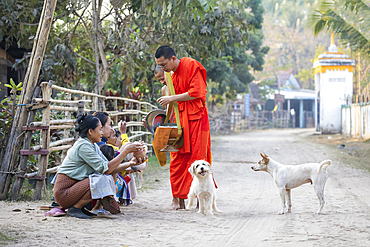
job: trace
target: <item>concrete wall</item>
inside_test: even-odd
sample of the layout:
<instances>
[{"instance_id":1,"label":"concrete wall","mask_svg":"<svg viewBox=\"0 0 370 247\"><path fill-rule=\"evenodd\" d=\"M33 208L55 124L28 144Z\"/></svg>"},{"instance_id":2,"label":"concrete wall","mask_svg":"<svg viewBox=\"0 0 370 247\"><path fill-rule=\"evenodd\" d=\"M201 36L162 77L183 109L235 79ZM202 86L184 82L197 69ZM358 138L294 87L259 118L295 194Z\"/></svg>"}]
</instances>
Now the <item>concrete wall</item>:
<instances>
[{"instance_id":1,"label":"concrete wall","mask_svg":"<svg viewBox=\"0 0 370 247\"><path fill-rule=\"evenodd\" d=\"M319 75L320 83L318 84L320 93L320 123L319 130L323 133L333 133L342 131L341 110L341 105L345 105L347 101L347 98L352 96L353 92L353 73L346 69L345 71L331 70L326 70L326 72Z\"/></svg>"},{"instance_id":2,"label":"concrete wall","mask_svg":"<svg viewBox=\"0 0 370 247\"><path fill-rule=\"evenodd\" d=\"M367 139L370 139L370 103L363 103L361 104L343 105L341 110L342 114L342 134L348 137Z\"/></svg>"}]
</instances>

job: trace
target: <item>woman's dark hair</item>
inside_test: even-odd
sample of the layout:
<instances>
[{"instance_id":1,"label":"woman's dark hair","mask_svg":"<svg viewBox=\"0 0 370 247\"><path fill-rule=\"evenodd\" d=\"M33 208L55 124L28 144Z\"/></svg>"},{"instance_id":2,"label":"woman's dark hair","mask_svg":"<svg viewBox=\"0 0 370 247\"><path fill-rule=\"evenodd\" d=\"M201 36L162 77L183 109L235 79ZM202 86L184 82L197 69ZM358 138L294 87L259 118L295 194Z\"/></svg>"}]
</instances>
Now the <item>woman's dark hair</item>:
<instances>
[{"instance_id":1,"label":"woman's dark hair","mask_svg":"<svg viewBox=\"0 0 370 247\"><path fill-rule=\"evenodd\" d=\"M93 116L97 117L100 121L103 127L105 125L108 120L109 116L108 113L99 111L100 112L95 112L94 111Z\"/></svg>"},{"instance_id":2,"label":"woman's dark hair","mask_svg":"<svg viewBox=\"0 0 370 247\"><path fill-rule=\"evenodd\" d=\"M107 159L109 161L110 161L114 158L115 152L112 146L111 146L104 144L102 145L100 145L100 149L102 153Z\"/></svg>"},{"instance_id":3,"label":"woman's dark hair","mask_svg":"<svg viewBox=\"0 0 370 247\"><path fill-rule=\"evenodd\" d=\"M93 129L93 130L98 126L100 121L97 117L90 115L83 114L78 116L77 121L76 121L78 125L77 126L75 129L78 133L79 132L80 137L84 137L83 138L87 137L87 134L89 129Z\"/></svg>"},{"instance_id":4,"label":"woman's dark hair","mask_svg":"<svg viewBox=\"0 0 370 247\"><path fill-rule=\"evenodd\" d=\"M118 137L121 135L120 131L119 130L115 130L115 136Z\"/></svg>"}]
</instances>

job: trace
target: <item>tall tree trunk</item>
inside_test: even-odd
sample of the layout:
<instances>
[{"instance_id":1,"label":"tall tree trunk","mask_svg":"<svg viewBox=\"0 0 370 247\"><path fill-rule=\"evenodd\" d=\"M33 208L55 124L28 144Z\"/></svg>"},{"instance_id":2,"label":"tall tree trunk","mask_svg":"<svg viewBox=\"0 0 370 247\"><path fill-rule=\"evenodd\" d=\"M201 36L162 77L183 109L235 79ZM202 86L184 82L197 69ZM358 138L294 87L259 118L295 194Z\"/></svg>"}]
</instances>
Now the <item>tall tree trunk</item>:
<instances>
[{"instance_id":1,"label":"tall tree trunk","mask_svg":"<svg viewBox=\"0 0 370 247\"><path fill-rule=\"evenodd\" d=\"M14 119L6 149L4 158L1 165L0 176L0 200L3 200L7 198L11 182L12 174L11 172L16 170L17 168L15 164L19 156L20 149L23 141L23 137L22 128L26 123L28 116L28 112L25 105L31 103L33 93L37 84L38 79L47 43L57 0L45 0L44 3L38 28L35 38L31 56L26 75L24 80L23 87L19 102L20 106L17 110Z\"/></svg>"},{"instance_id":2,"label":"tall tree trunk","mask_svg":"<svg viewBox=\"0 0 370 247\"><path fill-rule=\"evenodd\" d=\"M99 62L98 43L98 30L97 25L100 14L97 12L96 5L96 0L93 0L93 14L94 38L94 51L95 55L96 71L96 80L95 93L100 95L101 90L100 89L100 75ZM95 101L97 100L98 102L94 102L95 106L97 106L97 109L99 112L100 108L100 99L98 98L94 98Z\"/></svg>"}]
</instances>

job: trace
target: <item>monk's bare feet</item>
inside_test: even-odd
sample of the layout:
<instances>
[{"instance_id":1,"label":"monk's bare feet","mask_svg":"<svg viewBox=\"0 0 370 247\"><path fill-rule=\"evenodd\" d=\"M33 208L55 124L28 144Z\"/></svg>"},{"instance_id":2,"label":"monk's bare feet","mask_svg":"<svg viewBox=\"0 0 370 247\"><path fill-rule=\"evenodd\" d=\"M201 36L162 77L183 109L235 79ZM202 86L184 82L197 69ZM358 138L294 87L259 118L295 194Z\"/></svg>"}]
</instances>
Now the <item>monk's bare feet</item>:
<instances>
[{"instance_id":1,"label":"monk's bare feet","mask_svg":"<svg viewBox=\"0 0 370 247\"><path fill-rule=\"evenodd\" d=\"M185 209L185 202L183 198L181 198L173 197L173 200L171 206L171 210Z\"/></svg>"},{"instance_id":2,"label":"monk's bare feet","mask_svg":"<svg viewBox=\"0 0 370 247\"><path fill-rule=\"evenodd\" d=\"M179 198L173 197L173 200L171 206L171 210L176 210L180 208L180 205Z\"/></svg>"},{"instance_id":3,"label":"monk's bare feet","mask_svg":"<svg viewBox=\"0 0 370 247\"><path fill-rule=\"evenodd\" d=\"M179 209L185 209L185 202L183 198L179 198L179 205L180 205Z\"/></svg>"}]
</instances>

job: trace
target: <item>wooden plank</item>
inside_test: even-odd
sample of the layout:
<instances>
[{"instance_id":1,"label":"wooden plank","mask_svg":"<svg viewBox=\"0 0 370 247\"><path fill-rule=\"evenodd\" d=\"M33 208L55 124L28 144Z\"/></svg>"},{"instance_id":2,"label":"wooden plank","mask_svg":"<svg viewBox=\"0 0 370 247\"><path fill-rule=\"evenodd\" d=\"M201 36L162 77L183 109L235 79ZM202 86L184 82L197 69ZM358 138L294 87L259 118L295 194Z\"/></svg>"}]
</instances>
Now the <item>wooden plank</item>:
<instances>
[{"instance_id":1,"label":"wooden plank","mask_svg":"<svg viewBox=\"0 0 370 247\"><path fill-rule=\"evenodd\" d=\"M50 152L63 150L67 150L73 146L71 145L61 145L63 146L51 147L49 149Z\"/></svg>"},{"instance_id":2,"label":"wooden plank","mask_svg":"<svg viewBox=\"0 0 370 247\"><path fill-rule=\"evenodd\" d=\"M49 126L42 125L40 126L29 127L25 126L24 125L23 130L45 130L49 129Z\"/></svg>"},{"instance_id":3,"label":"wooden plank","mask_svg":"<svg viewBox=\"0 0 370 247\"><path fill-rule=\"evenodd\" d=\"M73 125L53 125L49 127L51 128L49 129L68 129L75 128L75 126Z\"/></svg>"},{"instance_id":4,"label":"wooden plank","mask_svg":"<svg viewBox=\"0 0 370 247\"><path fill-rule=\"evenodd\" d=\"M60 140L50 143L49 147L53 147L64 144L69 142L73 142L74 140L74 138L68 138ZM37 146L30 147L31 152L32 151L36 151L41 149L41 145L37 145Z\"/></svg>"},{"instance_id":5,"label":"wooden plank","mask_svg":"<svg viewBox=\"0 0 370 247\"><path fill-rule=\"evenodd\" d=\"M46 172L48 163L49 155L48 154L44 155L43 155L38 159L37 166L39 169L37 173L37 176L46 176ZM40 136L42 141L41 146L42 144L42 148L40 151L45 149L49 152L48 147L49 149L50 137L50 129L46 129L48 130L42 130ZM45 182L44 180L37 181L35 188L33 200L40 200L42 196L42 192L45 190ZM52 91L52 86L53 84L50 80L48 84L41 84L43 99L44 101L48 101L51 97ZM47 107L43 109L42 122L43 125L50 125L50 113L51 107L49 104Z\"/></svg>"},{"instance_id":6,"label":"wooden plank","mask_svg":"<svg viewBox=\"0 0 370 247\"><path fill-rule=\"evenodd\" d=\"M147 115L148 113L149 112L145 112L138 110L123 110L122 112L118 112L116 113L110 114L111 117L116 116L124 115L133 114L138 114Z\"/></svg>"},{"instance_id":7,"label":"wooden plank","mask_svg":"<svg viewBox=\"0 0 370 247\"><path fill-rule=\"evenodd\" d=\"M40 108L44 108L50 104L47 102L39 102L41 103L32 104L31 106L27 107L28 111L32 111Z\"/></svg>"},{"instance_id":8,"label":"wooden plank","mask_svg":"<svg viewBox=\"0 0 370 247\"><path fill-rule=\"evenodd\" d=\"M20 153L22 155L45 155L49 154L49 150L45 149L41 149L37 151L25 150L21 150Z\"/></svg>"},{"instance_id":9,"label":"wooden plank","mask_svg":"<svg viewBox=\"0 0 370 247\"><path fill-rule=\"evenodd\" d=\"M54 110L67 111L78 111L78 108L76 107L72 107L58 106L52 105L51 107L50 105L50 110Z\"/></svg>"},{"instance_id":10,"label":"wooden plank","mask_svg":"<svg viewBox=\"0 0 370 247\"><path fill-rule=\"evenodd\" d=\"M103 98L106 98L106 96L100 95L97 94L84 91L69 89L68 89L54 85L53 84L52 89L56 89L57 90L62 91L73 94L78 94L97 97ZM43 83L45 83L44 81Z\"/></svg>"},{"instance_id":11,"label":"wooden plank","mask_svg":"<svg viewBox=\"0 0 370 247\"><path fill-rule=\"evenodd\" d=\"M57 124L74 124L75 122L75 120L71 119L63 119L61 120L52 120L50 121L50 125ZM37 126L43 125L42 124L42 122L31 122L28 126L32 127Z\"/></svg>"},{"instance_id":12,"label":"wooden plank","mask_svg":"<svg viewBox=\"0 0 370 247\"><path fill-rule=\"evenodd\" d=\"M31 178L32 176L32 178L37 175L37 172L33 172L33 173L26 174L22 177L27 178ZM45 172L49 173L56 172L58 168L58 167L59 166L55 167L47 169L47 171Z\"/></svg>"},{"instance_id":13,"label":"wooden plank","mask_svg":"<svg viewBox=\"0 0 370 247\"><path fill-rule=\"evenodd\" d=\"M91 102L91 100L81 100L83 99L79 100L60 100L50 99L50 100L46 102L47 104L47 102L51 103L64 104L77 104L81 101L87 102ZM35 98L34 97L33 102L44 102L43 99L39 98Z\"/></svg>"}]
</instances>

